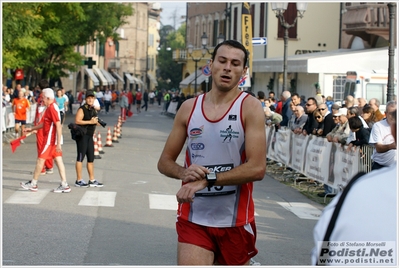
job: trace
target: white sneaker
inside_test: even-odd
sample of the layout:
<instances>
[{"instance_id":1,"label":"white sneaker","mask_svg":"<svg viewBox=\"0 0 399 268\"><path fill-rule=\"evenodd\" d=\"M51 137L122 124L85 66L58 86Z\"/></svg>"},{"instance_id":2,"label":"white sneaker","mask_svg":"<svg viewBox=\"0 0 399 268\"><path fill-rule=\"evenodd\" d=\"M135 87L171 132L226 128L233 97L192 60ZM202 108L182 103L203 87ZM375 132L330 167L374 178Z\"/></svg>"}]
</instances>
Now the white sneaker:
<instances>
[{"instance_id":1,"label":"white sneaker","mask_svg":"<svg viewBox=\"0 0 399 268\"><path fill-rule=\"evenodd\" d=\"M69 185L66 185L65 187L61 185L60 186L54 189L53 190L54 193L67 193L71 192L71 187L70 189Z\"/></svg>"}]
</instances>

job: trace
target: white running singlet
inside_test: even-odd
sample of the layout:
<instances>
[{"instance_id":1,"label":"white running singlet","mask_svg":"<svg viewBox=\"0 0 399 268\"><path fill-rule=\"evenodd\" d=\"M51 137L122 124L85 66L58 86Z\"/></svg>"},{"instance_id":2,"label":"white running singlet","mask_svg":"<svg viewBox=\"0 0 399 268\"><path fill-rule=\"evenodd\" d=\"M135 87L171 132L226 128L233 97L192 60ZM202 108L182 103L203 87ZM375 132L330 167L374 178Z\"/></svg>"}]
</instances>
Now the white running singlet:
<instances>
[{"instance_id":1,"label":"white running singlet","mask_svg":"<svg viewBox=\"0 0 399 268\"><path fill-rule=\"evenodd\" d=\"M201 165L217 173L228 171L238 166L246 161L245 146L245 132L242 120L242 105L243 101L249 94L241 92L228 110L220 119L213 121L206 118L203 108L203 104L206 93L201 95L196 98L193 109L189 118L188 123L187 132L188 140L185 159L185 166L186 168L193 164ZM221 186L208 187L195 193L194 203L185 203L179 204L178 211L178 217L200 225L212 227L230 227L241 226L249 223L254 220L254 205L252 196L253 182L241 185Z\"/></svg>"}]
</instances>

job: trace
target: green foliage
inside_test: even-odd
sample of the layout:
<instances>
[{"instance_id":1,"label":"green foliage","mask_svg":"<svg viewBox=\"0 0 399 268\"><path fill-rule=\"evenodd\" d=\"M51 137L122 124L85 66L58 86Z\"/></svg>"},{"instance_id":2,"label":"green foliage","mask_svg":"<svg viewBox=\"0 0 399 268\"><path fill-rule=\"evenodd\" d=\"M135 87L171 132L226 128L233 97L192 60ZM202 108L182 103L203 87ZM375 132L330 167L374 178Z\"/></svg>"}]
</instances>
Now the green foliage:
<instances>
[{"instance_id":1,"label":"green foliage","mask_svg":"<svg viewBox=\"0 0 399 268\"><path fill-rule=\"evenodd\" d=\"M7 69L23 68L27 70L33 69L41 74L41 77L52 78L67 76L69 71L76 71L83 59L80 53L74 52L74 47L85 45L89 42L98 39L103 43L107 37L112 37L117 41L118 35L113 31L126 23L126 17L133 14L131 4L87 2L83 3L75 2L21 3L15 2L3 3L3 49L2 53L3 59L3 75Z\"/></svg>"},{"instance_id":2,"label":"green foliage","mask_svg":"<svg viewBox=\"0 0 399 268\"><path fill-rule=\"evenodd\" d=\"M186 45L185 46L186 25L182 24L177 31L170 31L164 29L160 31L161 36L161 40L165 40L161 50L159 51L157 60L158 68L158 84L158 88L162 89L166 89L179 88L179 84L182 79L182 65L173 60L173 51L177 49L185 49ZM171 47L170 51L166 50L166 47ZM163 33L168 35L166 36L162 36Z\"/></svg>"}]
</instances>

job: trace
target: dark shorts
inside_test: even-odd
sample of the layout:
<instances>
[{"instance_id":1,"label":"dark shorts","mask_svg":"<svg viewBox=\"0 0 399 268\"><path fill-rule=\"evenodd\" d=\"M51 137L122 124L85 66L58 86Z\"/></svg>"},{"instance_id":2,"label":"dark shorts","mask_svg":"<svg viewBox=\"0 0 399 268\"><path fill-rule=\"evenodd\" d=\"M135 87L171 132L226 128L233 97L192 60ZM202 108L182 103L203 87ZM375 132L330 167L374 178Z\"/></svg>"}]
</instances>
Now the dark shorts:
<instances>
[{"instance_id":1,"label":"dark shorts","mask_svg":"<svg viewBox=\"0 0 399 268\"><path fill-rule=\"evenodd\" d=\"M141 100L136 100L136 104L140 105L141 104Z\"/></svg>"},{"instance_id":2,"label":"dark shorts","mask_svg":"<svg viewBox=\"0 0 399 268\"><path fill-rule=\"evenodd\" d=\"M26 125L26 120L21 120L15 119L15 124L17 124L21 123L21 125Z\"/></svg>"},{"instance_id":3,"label":"dark shorts","mask_svg":"<svg viewBox=\"0 0 399 268\"><path fill-rule=\"evenodd\" d=\"M94 146L93 135L89 135L85 134L87 135L83 135L83 137L77 140L76 139L77 149L77 159L75 159L79 162L83 162L83 161L86 155L87 157L87 162L92 163L90 162L94 162Z\"/></svg>"},{"instance_id":4,"label":"dark shorts","mask_svg":"<svg viewBox=\"0 0 399 268\"><path fill-rule=\"evenodd\" d=\"M253 222L244 226L223 228L202 226L179 218L176 224L176 228L178 236L178 242L183 243L192 244L213 252L215 256L215 262L222 265L243 265L249 261L254 256L258 253L258 251L255 246L256 238L256 227L255 222Z\"/></svg>"}]
</instances>

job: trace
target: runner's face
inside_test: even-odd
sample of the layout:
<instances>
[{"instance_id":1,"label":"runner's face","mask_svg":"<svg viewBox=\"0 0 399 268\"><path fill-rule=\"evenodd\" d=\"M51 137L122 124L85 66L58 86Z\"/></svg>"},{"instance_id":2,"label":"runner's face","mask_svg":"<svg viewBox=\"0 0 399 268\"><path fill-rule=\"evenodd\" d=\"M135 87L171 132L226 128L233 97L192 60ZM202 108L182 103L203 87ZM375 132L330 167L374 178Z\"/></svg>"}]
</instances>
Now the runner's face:
<instances>
[{"instance_id":1,"label":"runner's face","mask_svg":"<svg viewBox=\"0 0 399 268\"><path fill-rule=\"evenodd\" d=\"M226 45L221 45L217 51L214 61L211 60L210 67L212 74L212 78L218 90L225 92L229 91L238 85L239 79L246 74L246 66L244 69L244 58L245 54L242 50Z\"/></svg>"}]
</instances>

